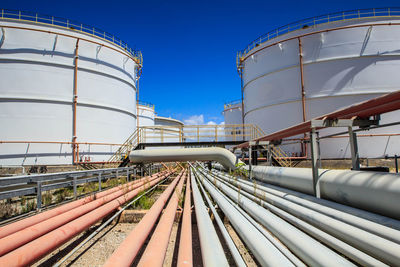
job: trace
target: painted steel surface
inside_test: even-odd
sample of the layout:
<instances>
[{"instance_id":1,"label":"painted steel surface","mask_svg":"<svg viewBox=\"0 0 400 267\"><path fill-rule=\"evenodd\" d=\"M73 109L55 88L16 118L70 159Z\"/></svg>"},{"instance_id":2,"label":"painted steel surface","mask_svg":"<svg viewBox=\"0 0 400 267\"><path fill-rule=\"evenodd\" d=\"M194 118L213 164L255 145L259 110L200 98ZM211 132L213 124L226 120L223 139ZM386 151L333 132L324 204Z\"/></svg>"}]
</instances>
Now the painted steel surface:
<instances>
[{"instance_id":1,"label":"painted steel surface","mask_svg":"<svg viewBox=\"0 0 400 267\"><path fill-rule=\"evenodd\" d=\"M143 105L139 103L137 107L138 109L138 113L139 127L146 126L154 126L155 113L154 106L153 107L145 105Z\"/></svg>"},{"instance_id":2,"label":"painted steel surface","mask_svg":"<svg viewBox=\"0 0 400 267\"><path fill-rule=\"evenodd\" d=\"M136 129L136 72L138 65L123 49L101 39L82 33L49 25L37 25L27 22L15 22L0 20L0 74L2 78L0 84L0 122L3 127L0 133L0 140L5 141L19 140L30 141L73 141L73 115L74 83L76 82L77 101L76 114L76 141L82 142L121 143ZM31 144L1 144L0 165L67 164L72 163L72 146L63 144ZM102 161L107 159L117 147L105 145L80 145L78 160ZM74 70L75 51L78 38L79 51L77 62L77 74Z\"/></svg>"},{"instance_id":3,"label":"painted steel surface","mask_svg":"<svg viewBox=\"0 0 400 267\"><path fill-rule=\"evenodd\" d=\"M400 66L398 47L400 43L400 25L377 25L379 24L400 23L399 18L389 18L383 17L341 21L308 27L271 39L256 47L243 56L244 80L245 123L250 123L258 125L268 134L303 122L302 111L302 99L300 58L302 58L305 96L305 116L307 120L352 104L373 98L388 93L399 90L400 86L400 77L396 73ZM400 137L381 136L358 138L360 157L381 157L397 153L395 144L400 141ZM329 139L321 141L321 153L323 158L350 158L350 151L347 138L340 139ZM396 111L383 115L381 119L381 124L398 120L400 112ZM395 126L383 129L377 129L369 133L382 134L398 133L400 128ZM293 144L282 147L286 152L300 154L300 145ZM344 131L340 128L322 130L321 135ZM302 57L299 57L299 41L297 37L301 38L302 52Z\"/></svg>"}]
</instances>

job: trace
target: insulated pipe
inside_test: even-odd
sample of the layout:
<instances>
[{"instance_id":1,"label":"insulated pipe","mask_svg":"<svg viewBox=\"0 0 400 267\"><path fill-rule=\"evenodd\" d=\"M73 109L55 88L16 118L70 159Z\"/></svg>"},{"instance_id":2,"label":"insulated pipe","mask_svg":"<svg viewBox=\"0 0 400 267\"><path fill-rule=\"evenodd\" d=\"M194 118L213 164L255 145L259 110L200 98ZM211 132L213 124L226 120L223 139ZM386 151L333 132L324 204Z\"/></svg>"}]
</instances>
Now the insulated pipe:
<instances>
[{"instance_id":1,"label":"insulated pipe","mask_svg":"<svg viewBox=\"0 0 400 267\"><path fill-rule=\"evenodd\" d=\"M254 189L259 189L278 197L285 199L302 206L308 208L349 224L385 238L400 244L400 231L394 229L372 221L342 211L328 206L323 205L317 202L317 198L309 196L301 193L293 192L290 190L280 190L276 187L272 187L266 184L260 184L240 179L239 182L249 186ZM234 177L226 175L220 172L216 174L226 181L231 182ZM250 193L255 192L252 189L252 192L248 191ZM361 214L364 211L360 210ZM305 198L309 197L309 200ZM337 206L341 204L336 204Z\"/></svg>"},{"instance_id":2,"label":"insulated pipe","mask_svg":"<svg viewBox=\"0 0 400 267\"><path fill-rule=\"evenodd\" d=\"M132 163L138 163L161 162L174 162L179 161L183 162L190 161L217 161L223 165L227 169L235 170L237 164L241 162L236 157L233 153L226 149L217 147L211 147L207 148L192 148L170 149L139 150L135 150L130 153L129 158Z\"/></svg>"},{"instance_id":3,"label":"insulated pipe","mask_svg":"<svg viewBox=\"0 0 400 267\"><path fill-rule=\"evenodd\" d=\"M262 266L294 266L294 264L287 259L265 236L261 235L259 231L252 225L249 222L245 217L236 211L236 210L208 180L203 178L201 181L204 186L222 210L240 236L244 241L255 257Z\"/></svg>"},{"instance_id":4,"label":"insulated pipe","mask_svg":"<svg viewBox=\"0 0 400 267\"><path fill-rule=\"evenodd\" d=\"M223 223L212 203L201 183L198 183L199 186L203 194L203 195L207 202L209 207L211 210L215 220L218 225L222 235L228 247L235 262L237 267L245 267L247 266L240 254L240 253L237 248L228 232Z\"/></svg>"},{"instance_id":5,"label":"insulated pipe","mask_svg":"<svg viewBox=\"0 0 400 267\"><path fill-rule=\"evenodd\" d=\"M168 246L169 240L173 225L183 186L186 174L185 172L171 197L167 206L164 211L150 240L138 264L138 267L144 267L148 266L157 267L162 267ZM190 244L184 244L187 246Z\"/></svg>"},{"instance_id":6,"label":"insulated pipe","mask_svg":"<svg viewBox=\"0 0 400 267\"><path fill-rule=\"evenodd\" d=\"M112 212L120 206L137 195L137 194L159 182L162 178L153 180L150 184L146 184L94 210L56 229L5 255L0 258L0 266L25 266L30 265L37 261L49 253L89 227Z\"/></svg>"},{"instance_id":7,"label":"insulated pipe","mask_svg":"<svg viewBox=\"0 0 400 267\"><path fill-rule=\"evenodd\" d=\"M257 228L257 230L265 236L270 242L296 266L307 266L302 262L285 246L273 236L270 232L266 231L264 227L257 222L248 214L240 207L230 199L229 198L225 196L225 198L229 203L235 207L237 211L247 219L253 226Z\"/></svg>"},{"instance_id":8,"label":"insulated pipe","mask_svg":"<svg viewBox=\"0 0 400 267\"><path fill-rule=\"evenodd\" d=\"M227 260L223 249L213 225L213 224L208 214L207 209L203 201L194 177L193 172L191 172L191 180L196 217L197 224L201 248L202 260L205 267L228 267L229 265Z\"/></svg>"},{"instance_id":9,"label":"insulated pipe","mask_svg":"<svg viewBox=\"0 0 400 267\"><path fill-rule=\"evenodd\" d=\"M274 213L297 227L307 233L343 254L356 262L365 266L387 266L387 265L354 247L353 247L337 238L326 233L315 227L304 220L304 221L297 217L281 209L276 206L272 205L267 202L260 199L260 194L256 193L255 190L259 190L253 187L249 187L245 184L237 181L236 186L239 186L242 194L256 202L259 202L261 206L265 207ZM264 193L261 197L264 199L268 197ZM233 188L233 183L229 185ZM257 196L251 195L256 194ZM321 227L321 229L326 230Z\"/></svg>"},{"instance_id":10,"label":"insulated pipe","mask_svg":"<svg viewBox=\"0 0 400 267\"><path fill-rule=\"evenodd\" d=\"M262 199L266 202L295 216L323 230L333 236L344 241L352 246L357 248L378 259L389 264L396 265L400 264L400 244L398 244L346 223L303 206L260 190L256 187L247 185L240 181L235 182L240 189L253 194Z\"/></svg>"},{"instance_id":11,"label":"insulated pipe","mask_svg":"<svg viewBox=\"0 0 400 267\"><path fill-rule=\"evenodd\" d=\"M177 266L193 266L192 243L192 234L191 211L191 198L190 179L190 175L187 175L186 189L185 196L184 209L182 217L182 222L180 239L178 255Z\"/></svg>"},{"instance_id":12,"label":"insulated pipe","mask_svg":"<svg viewBox=\"0 0 400 267\"><path fill-rule=\"evenodd\" d=\"M42 212L38 214L21 220L7 225L0 228L0 239L6 236L41 222L55 216L68 211L75 208L86 204L92 201L100 198L120 190L125 186L129 186L141 181L142 179L136 180L129 183L112 188L83 198L60 206L50 210Z\"/></svg>"},{"instance_id":13,"label":"insulated pipe","mask_svg":"<svg viewBox=\"0 0 400 267\"><path fill-rule=\"evenodd\" d=\"M130 186L127 186L120 190L96 200L75 208L64 213L58 215L19 231L0 239L0 256L1 256L55 229L99 207L112 200L124 195L129 191L137 188L148 183L153 180L157 179L159 180L162 178L152 178L147 177L141 181Z\"/></svg>"},{"instance_id":14,"label":"insulated pipe","mask_svg":"<svg viewBox=\"0 0 400 267\"><path fill-rule=\"evenodd\" d=\"M130 233L127 237L118 248L117 248L104 265L104 267L113 267L111 266L127 267L131 266L131 265L144 243L147 237L153 228L159 216L171 194L174 190L179 180L182 179L183 170L171 183L160 196L143 218L141 219L139 223Z\"/></svg>"},{"instance_id":15,"label":"insulated pipe","mask_svg":"<svg viewBox=\"0 0 400 267\"><path fill-rule=\"evenodd\" d=\"M269 211L265 209L253 201L221 182L206 174L205 177L230 198L237 203L272 233L286 245L293 252L306 263L312 266L323 266L329 264L333 266L353 266L353 264L325 246Z\"/></svg>"},{"instance_id":16,"label":"insulated pipe","mask_svg":"<svg viewBox=\"0 0 400 267\"><path fill-rule=\"evenodd\" d=\"M377 213L400 220L400 205L396 204L400 202L400 174L357 171L319 169L319 178L318 182L320 187L321 198L332 200L337 202ZM253 176L258 180L302 192L308 194L313 194L312 177L312 170L309 168L294 168L276 167L254 166L252 168Z\"/></svg>"}]
</instances>

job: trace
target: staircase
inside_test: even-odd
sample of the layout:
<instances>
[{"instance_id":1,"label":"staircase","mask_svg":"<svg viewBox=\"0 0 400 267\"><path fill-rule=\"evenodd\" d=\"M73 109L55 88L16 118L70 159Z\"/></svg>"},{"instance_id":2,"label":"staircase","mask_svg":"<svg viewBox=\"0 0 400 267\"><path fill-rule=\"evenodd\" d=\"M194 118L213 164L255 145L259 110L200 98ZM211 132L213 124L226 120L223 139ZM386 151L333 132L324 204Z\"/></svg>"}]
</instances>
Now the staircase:
<instances>
[{"instance_id":1,"label":"staircase","mask_svg":"<svg viewBox=\"0 0 400 267\"><path fill-rule=\"evenodd\" d=\"M121 146L115 153L115 154L107 161L111 163L115 162L121 163L120 166L121 167L125 166L129 161L129 153L136 148L143 138L143 132L142 128L137 128L133 133Z\"/></svg>"}]
</instances>

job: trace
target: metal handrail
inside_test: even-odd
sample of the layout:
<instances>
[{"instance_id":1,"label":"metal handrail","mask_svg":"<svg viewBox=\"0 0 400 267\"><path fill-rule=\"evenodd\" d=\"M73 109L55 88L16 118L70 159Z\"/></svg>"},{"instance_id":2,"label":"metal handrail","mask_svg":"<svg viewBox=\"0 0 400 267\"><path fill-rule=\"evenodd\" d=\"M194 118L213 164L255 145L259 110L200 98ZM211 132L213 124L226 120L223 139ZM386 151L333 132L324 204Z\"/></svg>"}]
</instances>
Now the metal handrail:
<instances>
[{"instance_id":1,"label":"metal handrail","mask_svg":"<svg viewBox=\"0 0 400 267\"><path fill-rule=\"evenodd\" d=\"M74 197L76 197L76 185L92 182L99 182L99 189L101 189L101 182L114 177L127 176L134 173L134 167L121 167L119 168L97 169L96 170L78 171L54 173L26 175L7 177L0 178L0 200L5 199L32 194L37 194L37 198L41 197L41 192L72 186L74 189Z\"/></svg>"},{"instance_id":2,"label":"metal handrail","mask_svg":"<svg viewBox=\"0 0 400 267\"><path fill-rule=\"evenodd\" d=\"M236 100L228 102L224 104L224 109L226 109L238 104L241 104L241 100L239 99L240 100Z\"/></svg>"},{"instance_id":3,"label":"metal handrail","mask_svg":"<svg viewBox=\"0 0 400 267\"><path fill-rule=\"evenodd\" d=\"M368 18L383 17L400 17L400 7L390 7L388 8L380 8L362 9L338 12L322 15L301 20L288 24L272 30L262 35L254 40L246 46L246 48L238 52L237 57L237 67L239 67L241 63L240 58L249 52L263 43L280 36L297 30L305 29L319 25L331 23L336 22L352 20L359 20Z\"/></svg>"},{"instance_id":4,"label":"metal handrail","mask_svg":"<svg viewBox=\"0 0 400 267\"><path fill-rule=\"evenodd\" d=\"M151 103L140 100L136 102L138 103L137 104L139 105L148 107L154 109L155 105Z\"/></svg>"},{"instance_id":5,"label":"metal handrail","mask_svg":"<svg viewBox=\"0 0 400 267\"><path fill-rule=\"evenodd\" d=\"M141 51L134 49L130 48L127 43L123 41L119 38L107 32L89 25L77 22L77 21L67 19L53 16L24 11L7 9L1 9L1 15L0 19L7 20L17 21L32 22L36 24L49 25L82 33L92 36L113 44L125 51L138 60L138 64L142 66L142 56Z\"/></svg>"}]
</instances>

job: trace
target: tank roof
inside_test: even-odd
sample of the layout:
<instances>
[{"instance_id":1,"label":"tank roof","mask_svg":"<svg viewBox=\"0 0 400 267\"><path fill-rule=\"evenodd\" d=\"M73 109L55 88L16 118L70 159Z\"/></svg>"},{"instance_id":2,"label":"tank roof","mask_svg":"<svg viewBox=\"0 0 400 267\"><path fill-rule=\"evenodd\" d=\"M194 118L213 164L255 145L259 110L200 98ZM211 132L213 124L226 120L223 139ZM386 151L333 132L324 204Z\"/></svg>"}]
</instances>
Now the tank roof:
<instances>
[{"instance_id":1,"label":"tank roof","mask_svg":"<svg viewBox=\"0 0 400 267\"><path fill-rule=\"evenodd\" d=\"M111 43L115 45L129 54L133 57L138 60L138 63L141 67L142 63L142 56L141 51L134 49L130 48L127 43L123 41L116 36L98 28L72 20L54 16L25 11L6 9L1 9L1 15L0 20L16 21L23 22L27 22L39 25L47 25L72 31L85 34L90 36L95 37L107 42Z\"/></svg>"},{"instance_id":2,"label":"tank roof","mask_svg":"<svg viewBox=\"0 0 400 267\"><path fill-rule=\"evenodd\" d=\"M272 30L260 36L247 45L246 48L238 52L237 59L238 67L240 62L240 57L246 54L263 43L280 36L294 31L304 29L318 25L342 21L355 20L359 20L367 18L386 17L400 17L400 7L391 7L389 8L378 8L362 9L346 11L337 12L318 16L299 20Z\"/></svg>"},{"instance_id":3,"label":"tank roof","mask_svg":"<svg viewBox=\"0 0 400 267\"><path fill-rule=\"evenodd\" d=\"M155 117L155 121L158 120L169 121L174 122L179 124L184 125L184 123L182 121L168 117L157 116Z\"/></svg>"}]
</instances>

